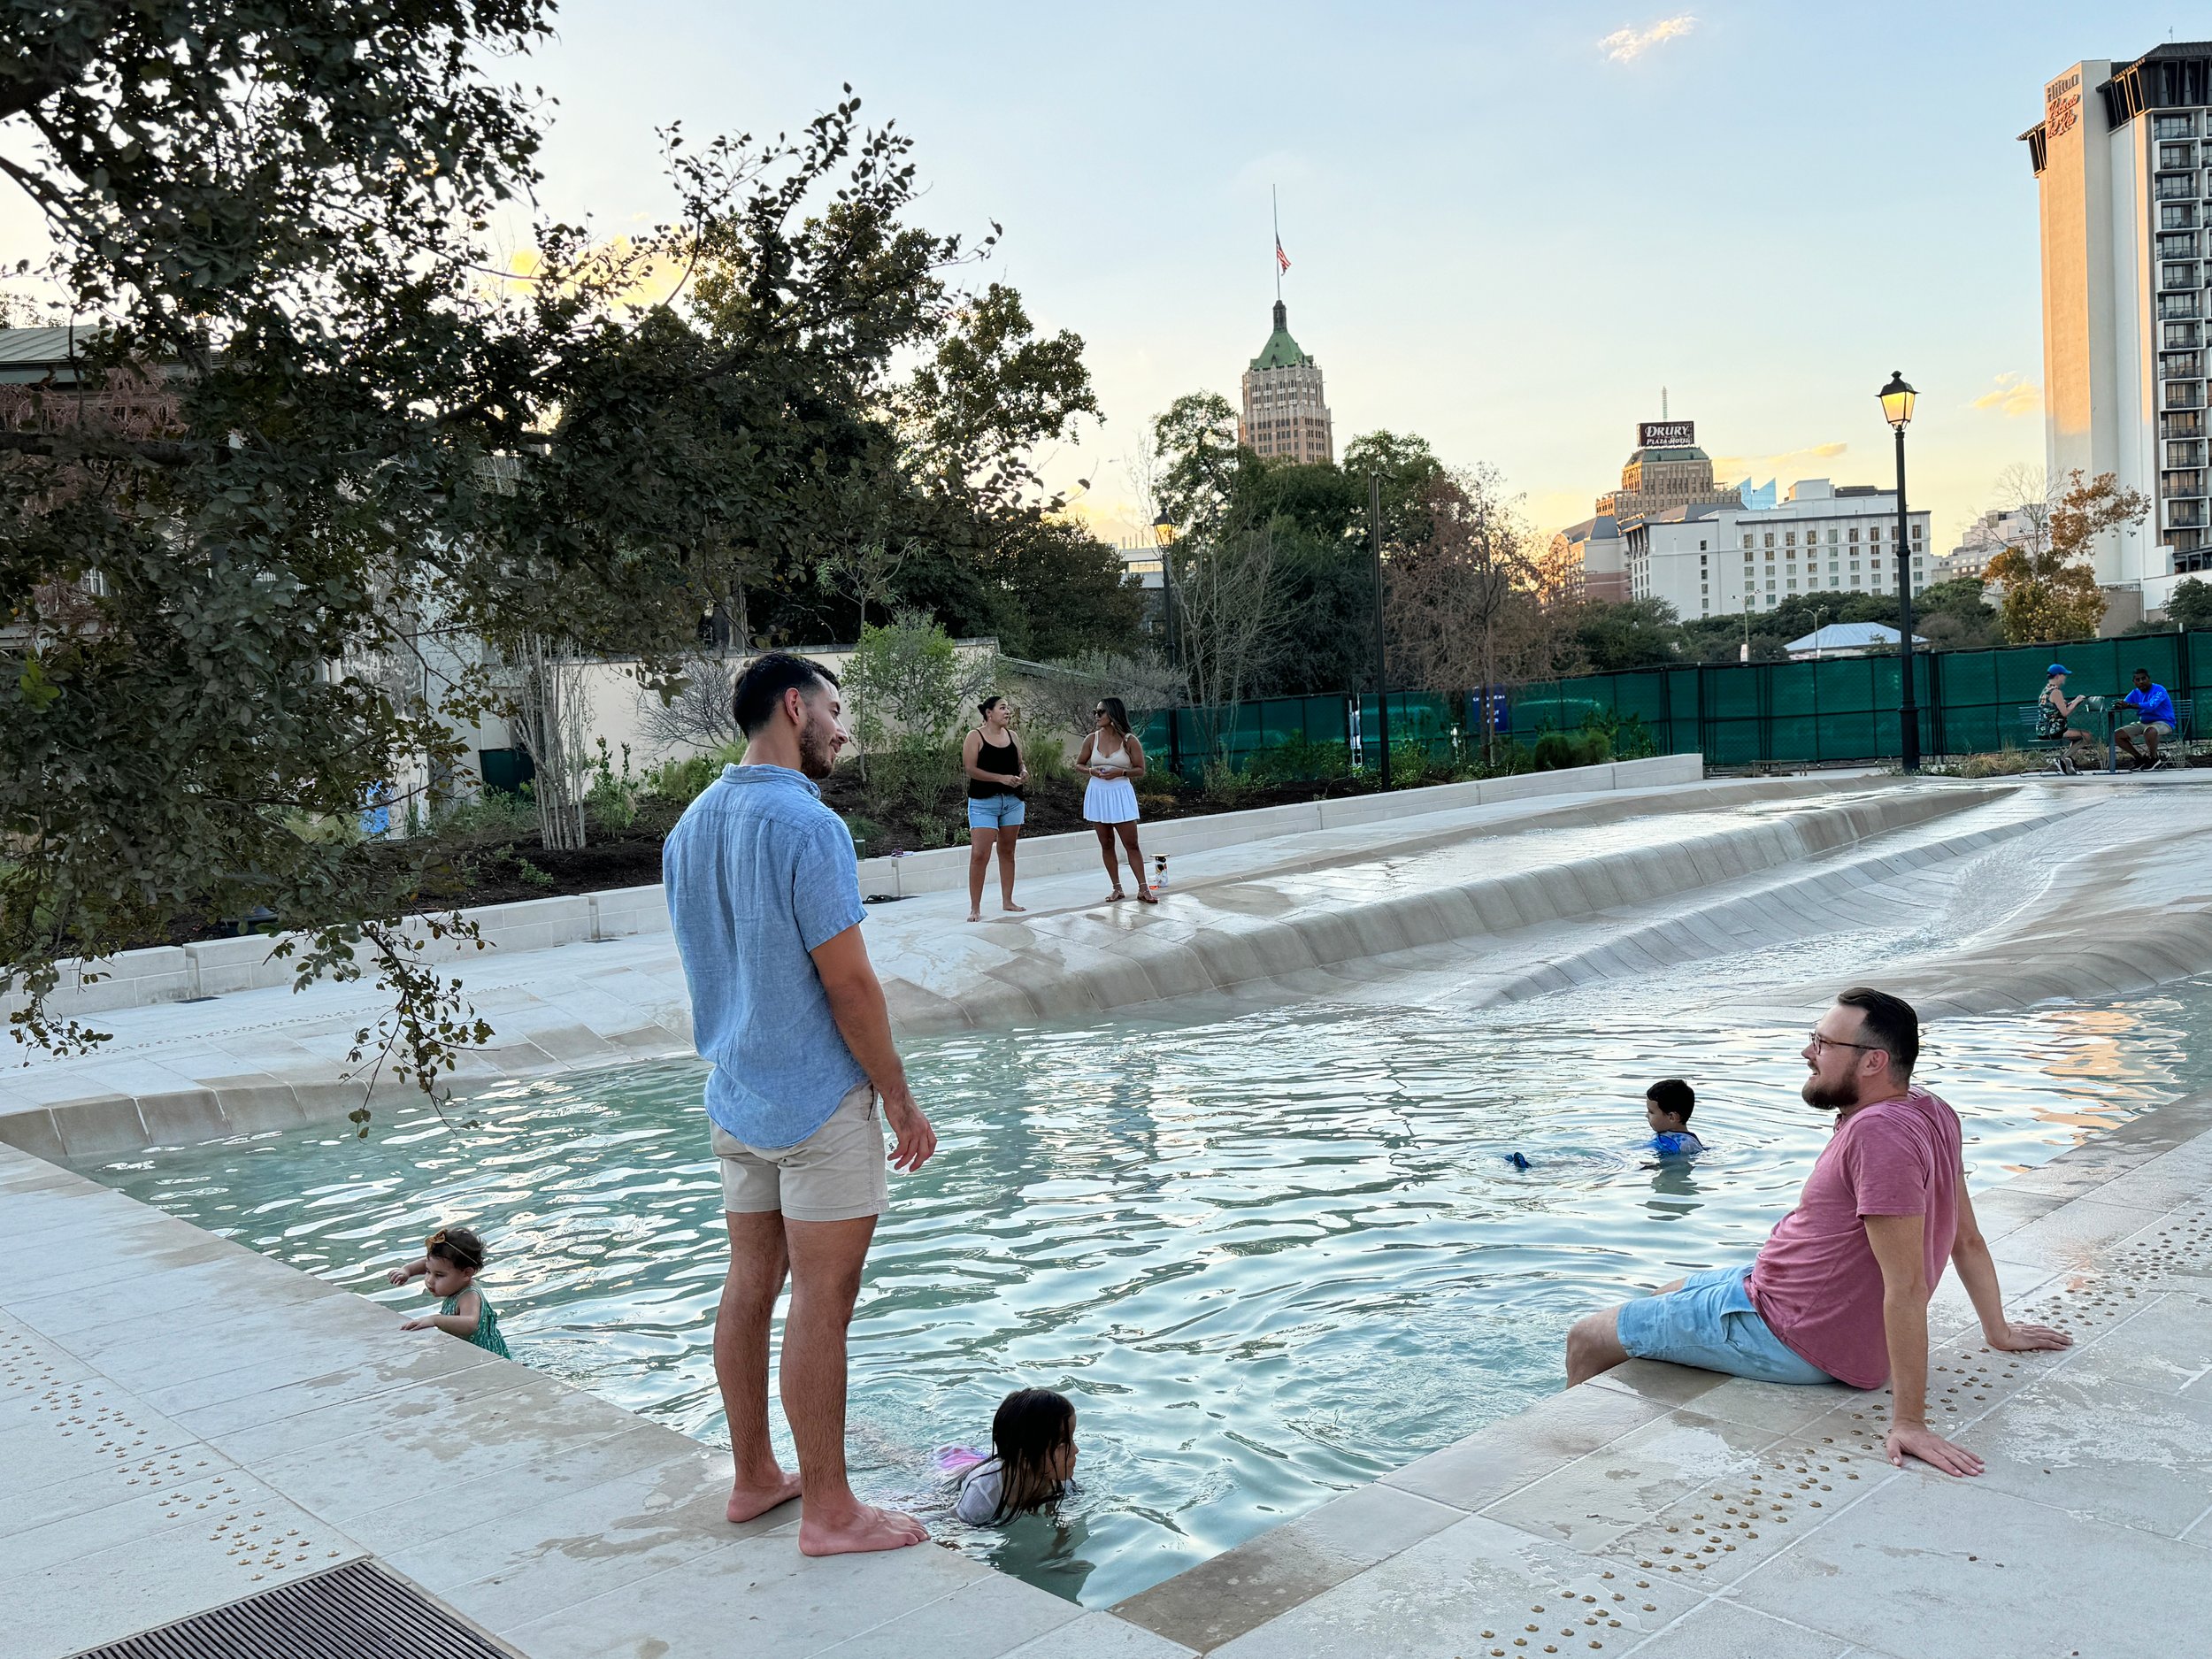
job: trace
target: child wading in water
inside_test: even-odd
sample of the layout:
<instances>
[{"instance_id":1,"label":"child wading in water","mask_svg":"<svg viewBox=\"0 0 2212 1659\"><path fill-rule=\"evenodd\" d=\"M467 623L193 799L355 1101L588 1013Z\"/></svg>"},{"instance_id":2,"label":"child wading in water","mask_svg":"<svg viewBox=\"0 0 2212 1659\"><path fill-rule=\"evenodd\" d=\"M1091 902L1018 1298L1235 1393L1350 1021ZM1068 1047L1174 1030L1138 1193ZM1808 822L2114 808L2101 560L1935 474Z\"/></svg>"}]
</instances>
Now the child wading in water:
<instances>
[{"instance_id":1,"label":"child wading in water","mask_svg":"<svg viewBox=\"0 0 2212 1659\"><path fill-rule=\"evenodd\" d=\"M1063 1494L1077 1462L1074 1407L1064 1395L1046 1389L1022 1389L1009 1394L995 1412L992 1426L993 1455L982 1459L973 1453L948 1453L941 1461L949 1468L965 1466L955 1510L959 1519L973 1525L996 1525L1056 1502Z\"/></svg>"},{"instance_id":2,"label":"child wading in water","mask_svg":"<svg viewBox=\"0 0 2212 1659\"><path fill-rule=\"evenodd\" d=\"M1671 1078L1653 1084L1646 1094L1647 1121L1654 1134L1649 1146L1663 1158L1695 1156L1707 1149L1697 1135L1687 1127L1696 1102L1694 1090L1685 1080Z\"/></svg>"},{"instance_id":3,"label":"child wading in water","mask_svg":"<svg viewBox=\"0 0 2212 1659\"><path fill-rule=\"evenodd\" d=\"M420 1276L427 1294L442 1298L438 1313L408 1320L401 1329L413 1331L434 1328L462 1338L501 1357L511 1357L499 1330L496 1311L473 1284L485 1262L485 1250L480 1237L469 1228L456 1226L440 1229L426 1239L424 1257L390 1271L389 1281L399 1286Z\"/></svg>"}]
</instances>

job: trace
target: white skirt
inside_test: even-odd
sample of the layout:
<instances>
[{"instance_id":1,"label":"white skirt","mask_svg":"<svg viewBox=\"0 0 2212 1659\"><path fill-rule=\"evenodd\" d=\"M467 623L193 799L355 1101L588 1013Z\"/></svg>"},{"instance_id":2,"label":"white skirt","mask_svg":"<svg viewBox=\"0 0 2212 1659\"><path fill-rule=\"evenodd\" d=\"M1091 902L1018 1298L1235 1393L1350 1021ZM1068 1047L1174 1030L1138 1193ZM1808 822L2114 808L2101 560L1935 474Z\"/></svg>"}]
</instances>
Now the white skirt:
<instances>
[{"instance_id":1,"label":"white skirt","mask_svg":"<svg viewBox=\"0 0 2212 1659\"><path fill-rule=\"evenodd\" d=\"M1084 817L1089 823L1115 824L1137 821L1140 816L1139 803L1132 784L1124 777L1107 780L1094 778L1087 782L1084 800Z\"/></svg>"}]
</instances>

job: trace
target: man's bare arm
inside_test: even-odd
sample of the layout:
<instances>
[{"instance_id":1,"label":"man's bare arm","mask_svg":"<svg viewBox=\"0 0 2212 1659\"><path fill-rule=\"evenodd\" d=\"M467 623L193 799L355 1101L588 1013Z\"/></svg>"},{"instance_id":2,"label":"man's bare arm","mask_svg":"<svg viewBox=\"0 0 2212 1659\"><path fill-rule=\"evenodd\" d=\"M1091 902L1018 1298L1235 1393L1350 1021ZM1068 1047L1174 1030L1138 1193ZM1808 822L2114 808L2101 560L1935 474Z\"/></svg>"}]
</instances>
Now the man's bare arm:
<instances>
[{"instance_id":1,"label":"man's bare arm","mask_svg":"<svg viewBox=\"0 0 2212 1659\"><path fill-rule=\"evenodd\" d=\"M1893 1399L1892 1424L1886 1439L1886 1451L1892 1463L1902 1468L1908 1455L1916 1457L1951 1475L1980 1474L1981 1460L1932 1432L1926 1425L1925 1409L1928 1365L1927 1306L1932 1292L1924 1262L1924 1216L1865 1216L1863 1225L1884 1278L1883 1318L1890 1366Z\"/></svg>"},{"instance_id":2,"label":"man's bare arm","mask_svg":"<svg viewBox=\"0 0 2212 1659\"><path fill-rule=\"evenodd\" d=\"M886 1117L896 1136L891 1160L894 1167L908 1172L920 1168L933 1153L937 1141L933 1127L914 1100L892 1035L885 997L867 953L858 923L817 947L810 954L841 1035L884 1103Z\"/></svg>"},{"instance_id":3,"label":"man's bare arm","mask_svg":"<svg viewBox=\"0 0 2212 1659\"><path fill-rule=\"evenodd\" d=\"M1950 1258L1981 1322L1984 1336L1991 1348L2004 1351L2058 1350L2072 1345L2072 1337L2064 1332L2039 1325L2014 1325L2005 1317L1999 1282L1991 1253L1980 1231L1970 1198L1962 1185L1958 1193L1956 1229Z\"/></svg>"}]
</instances>

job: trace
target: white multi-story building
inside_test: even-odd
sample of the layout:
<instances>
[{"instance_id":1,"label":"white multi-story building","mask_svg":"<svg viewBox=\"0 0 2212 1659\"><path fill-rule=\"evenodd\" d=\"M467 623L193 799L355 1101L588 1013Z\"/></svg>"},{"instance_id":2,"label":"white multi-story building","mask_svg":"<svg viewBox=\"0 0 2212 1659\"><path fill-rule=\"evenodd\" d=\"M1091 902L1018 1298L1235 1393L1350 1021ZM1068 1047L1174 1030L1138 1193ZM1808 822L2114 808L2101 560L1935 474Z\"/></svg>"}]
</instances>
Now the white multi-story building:
<instances>
[{"instance_id":1,"label":"white multi-story building","mask_svg":"<svg viewBox=\"0 0 2212 1659\"><path fill-rule=\"evenodd\" d=\"M2055 488L2077 470L2088 478L2108 472L2156 503L2152 518L2139 529L2117 528L2100 536L2093 557L2101 586L2139 590L2143 611L2161 610L2177 575L2208 568L2205 338L2208 280L2207 212L2212 211L2212 42L2163 44L2131 63L2085 59L2044 86L2045 119L2026 134L2040 200L2047 462Z\"/></svg>"},{"instance_id":2,"label":"white multi-story building","mask_svg":"<svg viewBox=\"0 0 2212 1659\"><path fill-rule=\"evenodd\" d=\"M1763 510L1704 504L1674 508L1624 527L1624 557L1631 597L1664 599L1684 620L1773 609L1788 598L1822 594L1897 593L1897 500L1893 490L1868 486L1835 487L1825 479L1798 481L1775 507ZM1909 513L1913 591L1940 579L1932 572L1926 554L1929 513Z\"/></svg>"}]
</instances>

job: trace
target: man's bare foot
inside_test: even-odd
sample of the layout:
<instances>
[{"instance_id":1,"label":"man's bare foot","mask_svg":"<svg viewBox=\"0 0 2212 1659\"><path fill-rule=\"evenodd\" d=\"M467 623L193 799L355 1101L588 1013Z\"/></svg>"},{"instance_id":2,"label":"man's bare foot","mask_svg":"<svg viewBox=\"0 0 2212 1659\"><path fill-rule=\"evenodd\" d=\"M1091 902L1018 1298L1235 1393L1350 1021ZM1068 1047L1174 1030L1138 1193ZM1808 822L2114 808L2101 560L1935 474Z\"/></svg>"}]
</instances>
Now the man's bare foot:
<instances>
[{"instance_id":1,"label":"man's bare foot","mask_svg":"<svg viewBox=\"0 0 2212 1659\"><path fill-rule=\"evenodd\" d=\"M856 1507L841 1522L823 1522L808 1516L801 1520L798 1545L803 1555L816 1556L891 1550L924 1543L928 1536L926 1527L911 1516L864 1505Z\"/></svg>"},{"instance_id":2,"label":"man's bare foot","mask_svg":"<svg viewBox=\"0 0 2212 1659\"><path fill-rule=\"evenodd\" d=\"M979 922L982 919L979 910L972 910L964 919L969 922Z\"/></svg>"},{"instance_id":3,"label":"man's bare foot","mask_svg":"<svg viewBox=\"0 0 2212 1659\"><path fill-rule=\"evenodd\" d=\"M726 1517L733 1525L749 1521L798 1497L801 1490L800 1478L795 1474L786 1476L779 1472L778 1480L762 1486L741 1483L734 1487L726 1507Z\"/></svg>"},{"instance_id":4,"label":"man's bare foot","mask_svg":"<svg viewBox=\"0 0 2212 1659\"><path fill-rule=\"evenodd\" d=\"M1026 908L1009 902L1002 905L1002 911L1015 914L1026 913Z\"/></svg>"}]
</instances>

